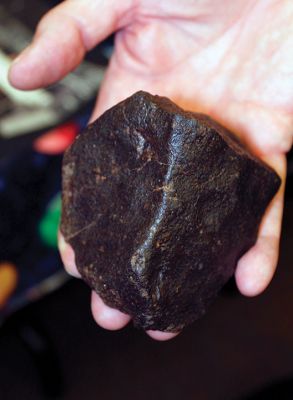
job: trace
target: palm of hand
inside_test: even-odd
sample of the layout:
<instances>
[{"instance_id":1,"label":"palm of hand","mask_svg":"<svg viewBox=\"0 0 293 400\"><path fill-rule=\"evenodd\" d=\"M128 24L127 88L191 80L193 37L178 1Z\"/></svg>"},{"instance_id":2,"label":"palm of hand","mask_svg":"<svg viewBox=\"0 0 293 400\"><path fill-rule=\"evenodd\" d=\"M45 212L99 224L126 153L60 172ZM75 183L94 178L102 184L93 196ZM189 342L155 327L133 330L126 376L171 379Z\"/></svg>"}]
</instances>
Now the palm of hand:
<instances>
[{"instance_id":1,"label":"palm of hand","mask_svg":"<svg viewBox=\"0 0 293 400\"><path fill-rule=\"evenodd\" d=\"M241 135L255 151L261 154L272 153L283 153L289 150L292 142L292 134L290 130L293 120L293 56L289 49L293 49L293 26L289 23L293 18L293 5L288 3L286 7L275 1L262 1L256 5L246 4L222 17L215 14L213 1L206 1L202 16L196 2L188 11L188 18L175 10L143 8L135 22L118 33L114 54L100 98L98 113L135 91L143 88L152 92L170 97L185 108L209 114Z\"/></svg>"}]
</instances>

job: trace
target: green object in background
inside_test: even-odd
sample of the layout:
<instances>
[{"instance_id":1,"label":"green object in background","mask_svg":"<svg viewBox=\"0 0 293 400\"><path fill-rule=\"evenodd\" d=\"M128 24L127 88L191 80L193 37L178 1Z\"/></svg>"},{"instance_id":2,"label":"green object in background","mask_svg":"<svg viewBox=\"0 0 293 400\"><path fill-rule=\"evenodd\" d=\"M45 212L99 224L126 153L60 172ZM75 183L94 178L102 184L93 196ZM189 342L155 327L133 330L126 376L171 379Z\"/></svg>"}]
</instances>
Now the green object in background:
<instances>
[{"instance_id":1,"label":"green object in background","mask_svg":"<svg viewBox=\"0 0 293 400\"><path fill-rule=\"evenodd\" d=\"M47 246L52 247L57 247L57 235L61 214L61 195L59 192L51 201L47 207L46 211L39 224L39 234L42 240Z\"/></svg>"}]
</instances>

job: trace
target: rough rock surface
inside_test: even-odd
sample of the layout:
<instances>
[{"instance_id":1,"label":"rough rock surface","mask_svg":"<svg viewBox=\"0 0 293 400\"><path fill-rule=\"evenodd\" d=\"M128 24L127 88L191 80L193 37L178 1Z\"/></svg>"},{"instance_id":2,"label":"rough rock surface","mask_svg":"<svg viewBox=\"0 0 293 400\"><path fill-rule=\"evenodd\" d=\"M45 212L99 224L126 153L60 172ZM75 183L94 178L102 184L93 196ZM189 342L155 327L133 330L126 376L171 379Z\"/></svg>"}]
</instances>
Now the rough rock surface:
<instances>
[{"instance_id":1,"label":"rough rock surface","mask_svg":"<svg viewBox=\"0 0 293 400\"><path fill-rule=\"evenodd\" d=\"M267 206L279 187L281 181L275 172L246 151L231 135L228 131L206 116L183 111L168 99L142 92L138 92L106 112L83 132L65 154L63 168L63 209L61 230L75 251L77 267L86 282L101 296L105 303L131 315L136 325L145 329L176 331L203 315L207 307L234 272L237 261L255 242L260 221Z\"/></svg>"}]
</instances>

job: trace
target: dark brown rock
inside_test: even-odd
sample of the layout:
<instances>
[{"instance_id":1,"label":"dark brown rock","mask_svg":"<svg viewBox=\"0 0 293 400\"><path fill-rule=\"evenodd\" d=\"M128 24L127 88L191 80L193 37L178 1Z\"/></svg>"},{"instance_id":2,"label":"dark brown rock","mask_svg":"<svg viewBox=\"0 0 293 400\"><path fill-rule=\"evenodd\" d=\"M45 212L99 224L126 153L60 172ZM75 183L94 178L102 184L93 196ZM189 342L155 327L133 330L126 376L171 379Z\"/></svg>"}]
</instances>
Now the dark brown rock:
<instances>
[{"instance_id":1,"label":"dark brown rock","mask_svg":"<svg viewBox=\"0 0 293 400\"><path fill-rule=\"evenodd\" d=\"M77 267L86 282L101 296L105 303L131 315L136 325L146 329L177 331L201 316L222 287L233 274L237 261L255 242L260 221L265 209L279 187L281 181L274 171L250 154L233 138L229 132L206 116L184 111L167 99L142 92L138 92L106 112L80 135L65 155L63 170L63 210L61 230L75 251Z\"/></svg>"}]
</instances>

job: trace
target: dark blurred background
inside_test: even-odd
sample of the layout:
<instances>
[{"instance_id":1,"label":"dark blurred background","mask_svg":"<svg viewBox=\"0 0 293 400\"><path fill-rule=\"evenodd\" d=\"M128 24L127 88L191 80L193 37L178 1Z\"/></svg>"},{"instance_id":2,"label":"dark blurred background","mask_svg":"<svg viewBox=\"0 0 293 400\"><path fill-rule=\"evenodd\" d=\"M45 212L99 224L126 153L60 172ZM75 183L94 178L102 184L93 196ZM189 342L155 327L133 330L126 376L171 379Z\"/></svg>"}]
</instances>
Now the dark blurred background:
<instances>
[{"instance_id":1,"label":"dark blurred background","mask_svg":"<svg viewBox=\"0 0 293 400\"><path fill-rule=\"evenodd\" d=\"M21 97L10 90L0 78L0 400L20 400L60 399L69 400L91 399L216 400L293 399L293 269L293 163L292 154L288 155L288 176L279 266L275 278L266 292L257 298L246 298L238 294L233 281L229 283L205 317L191 326L175 339L166 343L155 342L131 325L119 332L104 331L94 323L90 310L90 290L83 282L69 279L63 270L56 246L56 232L60 214L60 169L63 151L86 124L113 45L111 37L89 55L86 62L68 78L33 97ZM0 7L0 67L5 70L7 62L28 43L34 28L41 15L59 1L15 0L2 0Z\"/></svg>"}]
</instances>

